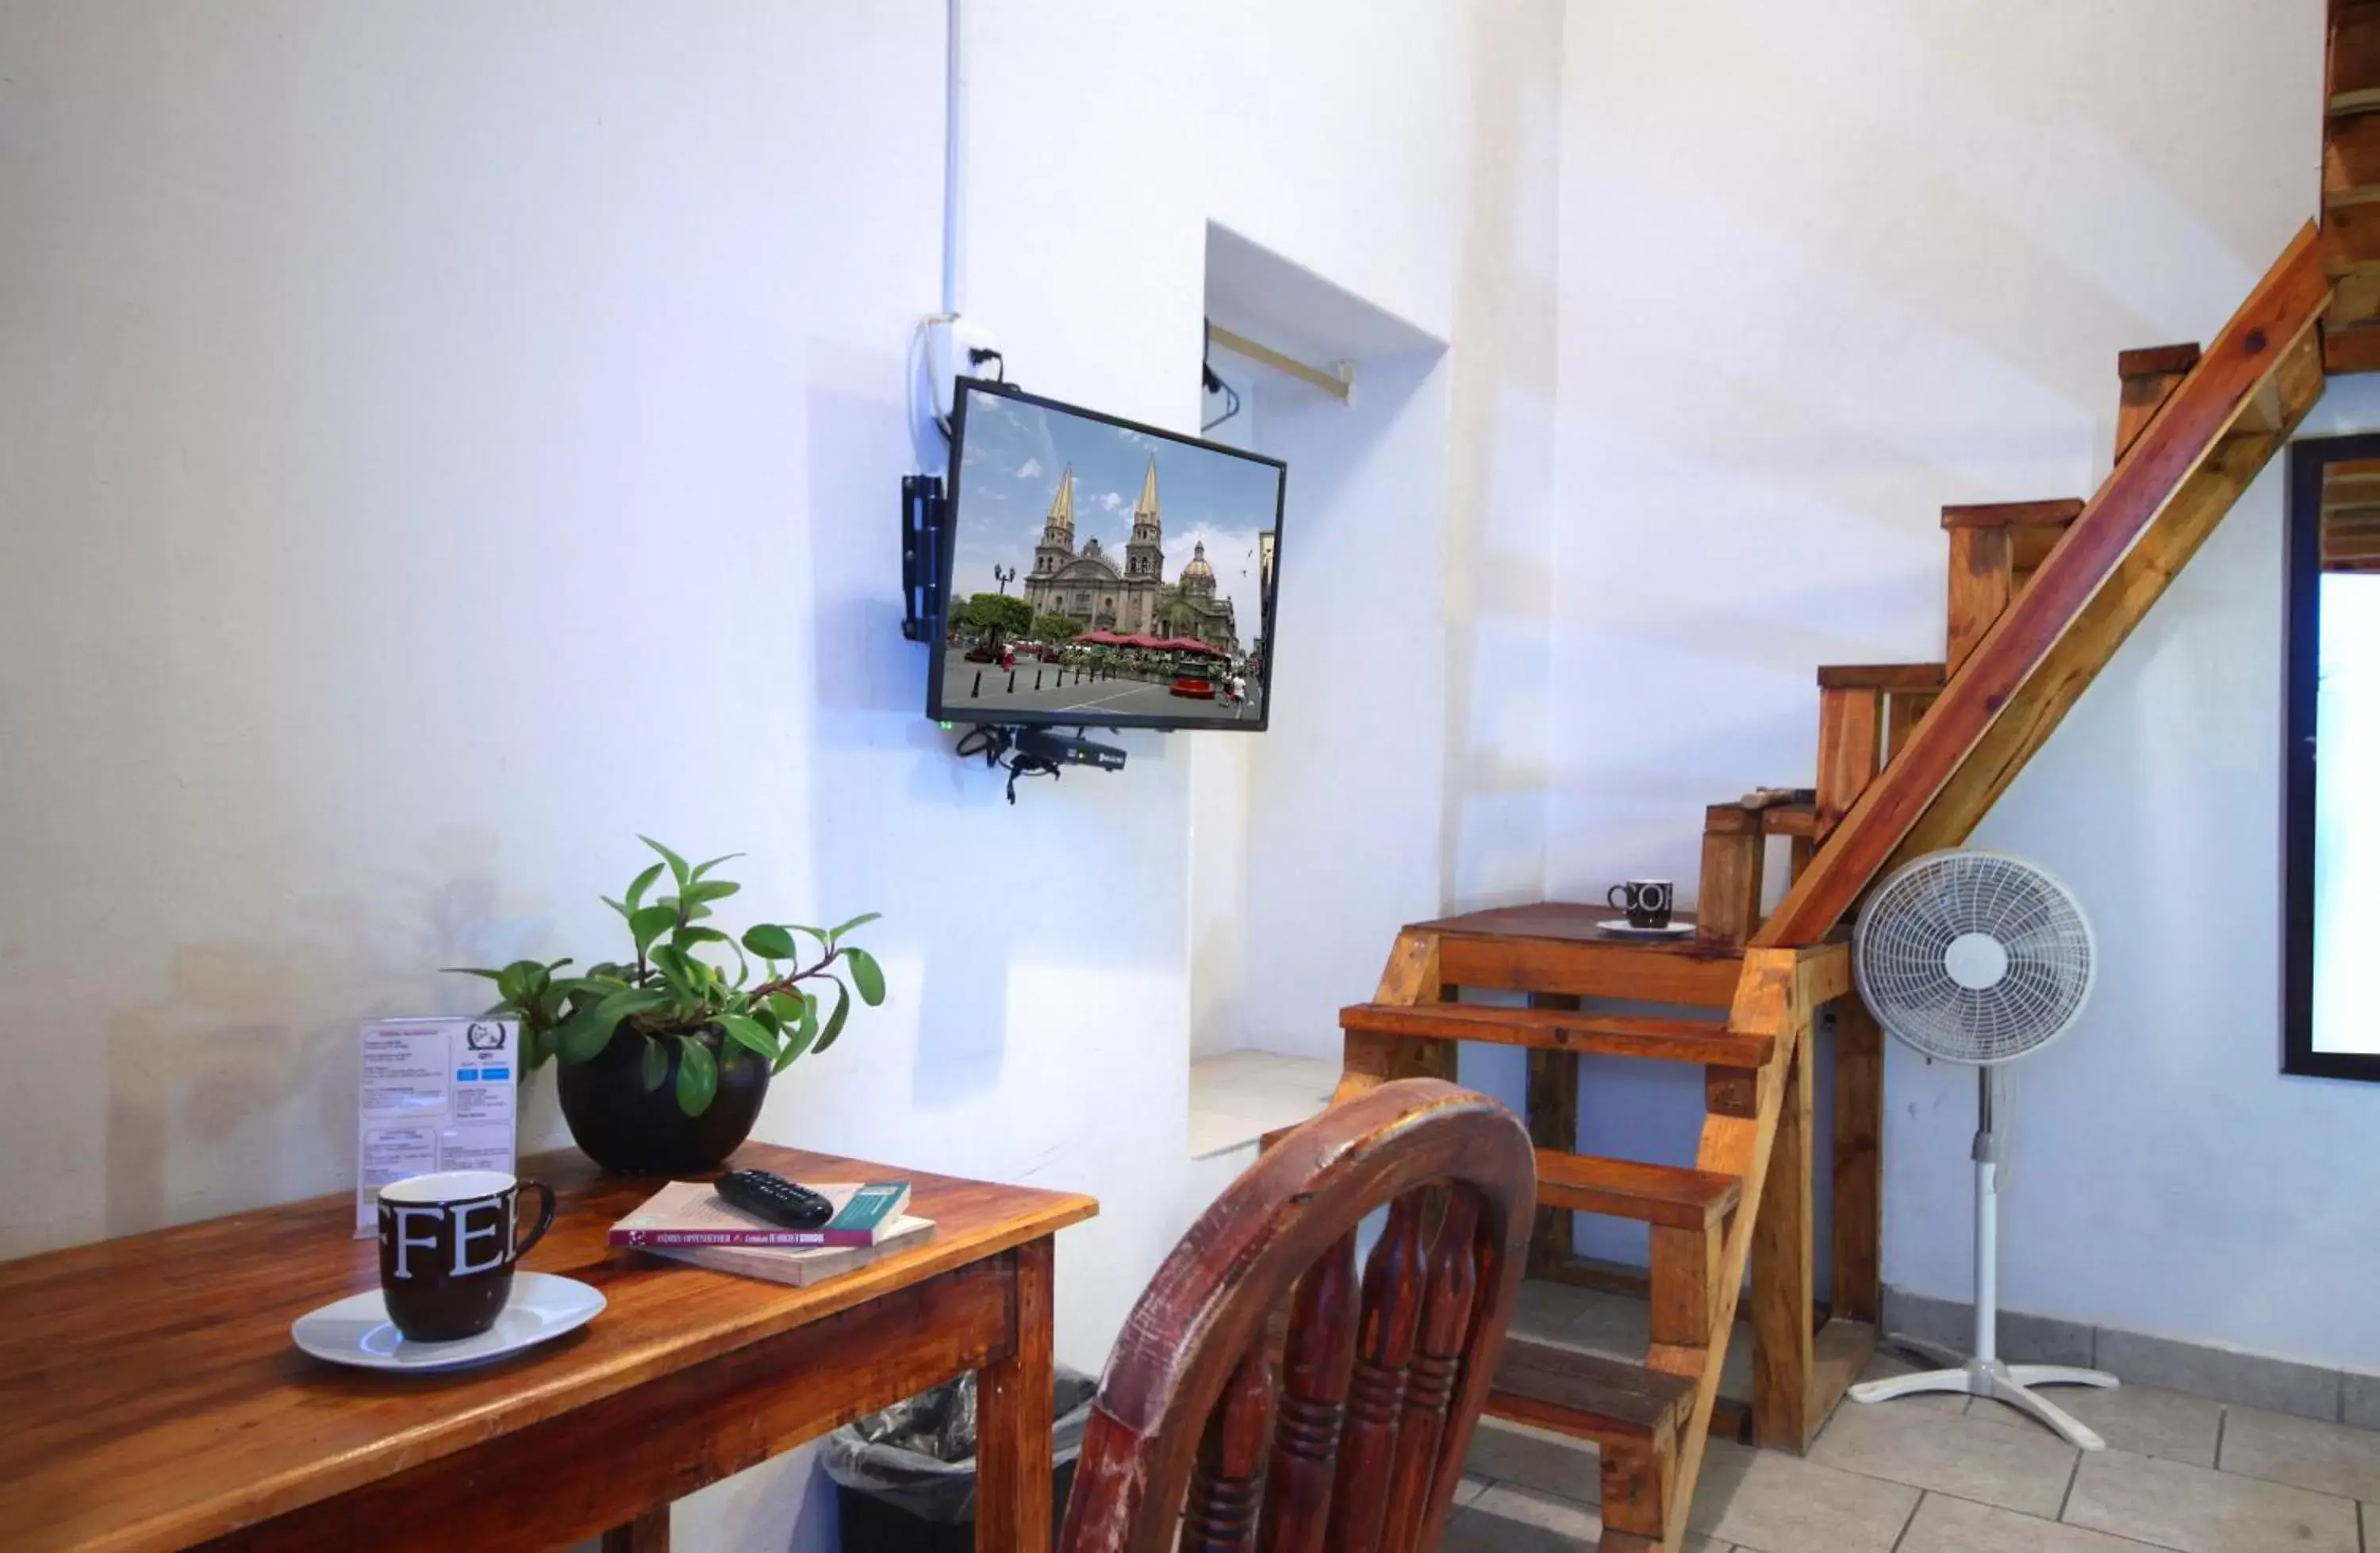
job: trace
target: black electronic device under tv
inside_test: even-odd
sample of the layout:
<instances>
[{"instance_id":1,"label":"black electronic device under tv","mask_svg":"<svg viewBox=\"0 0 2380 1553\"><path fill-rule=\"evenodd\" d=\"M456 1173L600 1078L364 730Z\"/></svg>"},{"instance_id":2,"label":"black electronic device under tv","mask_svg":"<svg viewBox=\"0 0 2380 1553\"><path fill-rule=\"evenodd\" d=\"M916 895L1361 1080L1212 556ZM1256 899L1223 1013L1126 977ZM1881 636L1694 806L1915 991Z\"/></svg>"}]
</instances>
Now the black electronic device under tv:
<instances>
[{"instance_id":1,"label":"black electronic device under tv","mask_svg":"<svg viewBox=\"0 0 2380 1553\"><path fill-rule=\"evenodd\" d=\"M1279 550L1286 467L1282 462L1022 393L993 382L961 379L953 426L950 494L940 534L942 616L933 633L927 715L941 721L988 724L1264 731L1270 712Z\"/></svg>"}]
</instances>

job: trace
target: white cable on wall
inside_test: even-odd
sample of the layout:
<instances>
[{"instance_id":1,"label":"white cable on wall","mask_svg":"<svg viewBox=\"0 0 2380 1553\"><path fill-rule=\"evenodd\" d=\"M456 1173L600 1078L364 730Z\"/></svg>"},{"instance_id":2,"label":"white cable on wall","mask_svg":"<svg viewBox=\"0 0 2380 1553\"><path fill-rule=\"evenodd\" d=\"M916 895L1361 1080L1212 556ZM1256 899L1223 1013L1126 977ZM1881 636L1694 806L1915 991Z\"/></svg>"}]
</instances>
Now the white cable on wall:
<instances>
[{"instance_id":1,"label":"white cable on wall","mask_svg":"<svg viewBox=\"0 0 2380 1553\"><path fill-rule=\"evenodd\" d=\"M964 0L947 0L946 57L945 155L941 312L953 318L962 310L964 295L964 161L965 103Z\"/></svg>"}]
</instances>

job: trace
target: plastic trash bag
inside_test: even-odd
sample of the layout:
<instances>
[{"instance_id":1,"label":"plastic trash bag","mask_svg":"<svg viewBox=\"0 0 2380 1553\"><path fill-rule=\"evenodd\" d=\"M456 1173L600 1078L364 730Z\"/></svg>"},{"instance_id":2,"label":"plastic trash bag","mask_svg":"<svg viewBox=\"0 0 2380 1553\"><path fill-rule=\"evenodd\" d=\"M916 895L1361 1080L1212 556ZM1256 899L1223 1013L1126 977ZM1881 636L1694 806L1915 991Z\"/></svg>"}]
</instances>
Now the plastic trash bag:
<instances>
[{"instance_id":1,"label":"plastic trash bag","mask_svg":"<svg viewBox=\"0 0 2380 1553\"><path fill-rule=\"evenodd\" d=\"M830 1479L937 1524L956 1524L973 1518L977 1481L977 1374L971 1372L832 1432L821 1448L820 1463ZM1080 1451L1098 1382L1091 1377L1058 1365L1054 1389L1053 1467L1075 1460Z\"/></svg>"}]
</instances>

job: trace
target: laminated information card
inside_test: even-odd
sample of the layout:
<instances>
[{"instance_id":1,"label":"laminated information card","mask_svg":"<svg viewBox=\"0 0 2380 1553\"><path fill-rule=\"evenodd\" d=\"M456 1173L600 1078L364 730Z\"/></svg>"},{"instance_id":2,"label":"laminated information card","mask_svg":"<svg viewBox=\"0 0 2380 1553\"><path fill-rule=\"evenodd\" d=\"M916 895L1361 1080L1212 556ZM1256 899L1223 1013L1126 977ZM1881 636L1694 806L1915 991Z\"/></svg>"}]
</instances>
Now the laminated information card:
<instances>
[{"instance_id":1,"label":"laminated information card","mask_svg":"<svg viewBox=\"0 0 2380 1553\"><path fill-rule=\"evenodd\" d=\"M513 1172L515 1166L518 1036L516 1020L491 1018L415 1018L375 1021L360 1026L359 1160L356 1232L359 1239L376 1232L377 1191L394 1181L439 1171L479 1169Z\"/></svg>"}]
</instances>

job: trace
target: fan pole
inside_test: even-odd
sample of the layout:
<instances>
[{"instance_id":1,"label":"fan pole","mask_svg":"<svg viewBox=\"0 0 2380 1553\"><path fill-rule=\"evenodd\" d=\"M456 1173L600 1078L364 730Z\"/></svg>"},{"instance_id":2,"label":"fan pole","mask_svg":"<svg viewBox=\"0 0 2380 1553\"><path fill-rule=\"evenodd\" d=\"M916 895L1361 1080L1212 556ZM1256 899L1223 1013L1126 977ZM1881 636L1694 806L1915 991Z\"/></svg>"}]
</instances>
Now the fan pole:
<instances>
[{"instance_id":1,"label":"fan pole","mask_svg":"<svg viewBox=\"0 0 2380 1553\"><path fill-rule=\"evenodd\" d=\"M1987 1065L1977 1068L1979 1121L1972 1149L1975 1179L1973 1268L1974 1272L1974 1358L1987 1366L1997 1360L1997 1171L1998 1149L1994 1126L1994 1094L1997 1075L1995 1067Z\"/></svg>"}]
</instances>

